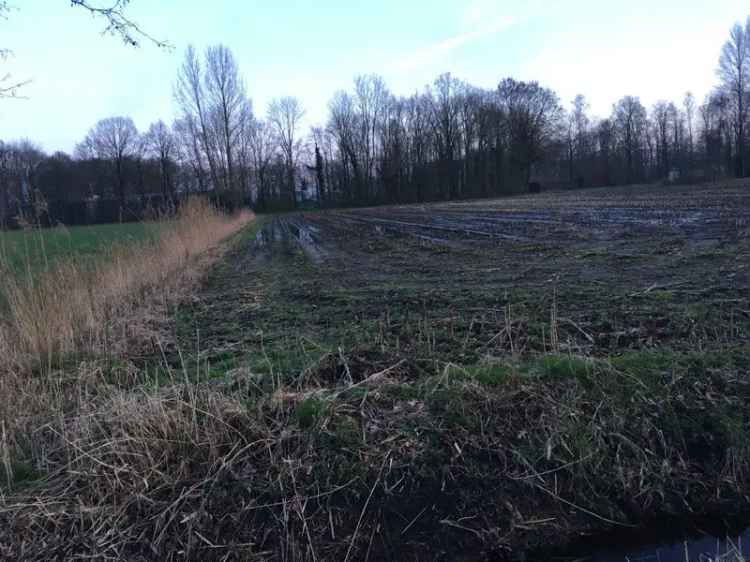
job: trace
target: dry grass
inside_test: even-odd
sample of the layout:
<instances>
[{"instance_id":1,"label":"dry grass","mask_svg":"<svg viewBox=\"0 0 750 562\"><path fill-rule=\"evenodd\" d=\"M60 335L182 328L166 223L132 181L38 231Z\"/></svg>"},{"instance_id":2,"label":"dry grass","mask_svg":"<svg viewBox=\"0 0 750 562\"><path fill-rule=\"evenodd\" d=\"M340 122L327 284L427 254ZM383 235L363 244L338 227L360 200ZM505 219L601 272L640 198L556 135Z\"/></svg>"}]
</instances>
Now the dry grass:
<instances>
[{"instance_id":1,"label":"dry grass","mask_svg":"<svg viewBox=\"0 0 750 562\"><path fill-rule=\"evenodd\" d=\"M142 306L147 299L152 307L154 292L164 301L181 285L194 279L199 270L190 262L236 231L250 219L248 213L228 219L204 201L192 200L182 208L178 217L167 226L157 240L111 247L108 255L92 268L85 262L68 260L54 264L47 271L19 276L7 274L4 292L8 303L9 320L0 324L0 372L24 373L33 368L41 368L48 372L56 367L56 361L70 353L120 353L127 350L122 348L141 330L148 327L148 307Z\"/></svg>"},{"instance_id":2,"label":"dry grass","mask_svg":"<svg viewBox=\"0 0 750 562\"><path fill-rule=\"evenodd\" d=\"M738 451L737 466L748 466L737 449L742 443L711 444L715 436L686 434L670 424L670 410L683 406L718 423L720 413L708 406L720 387L730 396L737 396L734 377L717 375L704 386L681 382L677 398L645 380L635 381L606 364L553 355L537 366L538 372L477 372L448 369L442 374L416 382L404 363L363 378L354 361L340 353L339 360L353 369L351 381L330 382L328 361L291 386L241 372L230 373L222 383L190 380L182 369L170 370L164 386L131 388L105 384L91 364L68 395L68 410L27 430L35 438L33 467L46 478L38 483L11 491L0 505L0 560L187 560L194 561L387 559L388 551L401 560L453 560L459 552L478 560L513 560L511 548L562 543L571 536L607 527L626 527L682 505L689 510L735 502L747 485L741 473L729 474L723 452ZM739 397L728 406L730 414L742 407ZM685 448L684 437L706 439Z\"/></svg>"},{"instance_id":3,"label":"dry grass","mask_svg":"<svg viewBox=\"0 0 750 562\"><path fill-rule=\"evenodd\" d=\"M725 555L720 557L716 559L716 562L746 562L746 558L741 554L737 552L730 552Z\"/></svg>"}]
</instances>

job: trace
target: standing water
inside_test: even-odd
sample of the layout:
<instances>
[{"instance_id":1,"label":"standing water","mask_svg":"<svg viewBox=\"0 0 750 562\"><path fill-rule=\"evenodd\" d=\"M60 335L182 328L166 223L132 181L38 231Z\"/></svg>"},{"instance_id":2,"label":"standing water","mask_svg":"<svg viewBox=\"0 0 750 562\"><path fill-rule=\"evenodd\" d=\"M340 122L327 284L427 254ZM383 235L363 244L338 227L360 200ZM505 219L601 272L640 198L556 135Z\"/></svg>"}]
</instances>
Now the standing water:
<instances>
[{"instance_id":1,"label":"standing water","mask_svg":"<svg viewBox=\"0 0 750 562\"><path fill-rule=\"evenodd\" d=\"M750 561L750 528L738 536L721 538L714 536L705 535L701 537L674 542L633 547L621 546L604 547L585 555L552 558L559 561L622 562L743 562Z\"/></svg>"}]
</instances>

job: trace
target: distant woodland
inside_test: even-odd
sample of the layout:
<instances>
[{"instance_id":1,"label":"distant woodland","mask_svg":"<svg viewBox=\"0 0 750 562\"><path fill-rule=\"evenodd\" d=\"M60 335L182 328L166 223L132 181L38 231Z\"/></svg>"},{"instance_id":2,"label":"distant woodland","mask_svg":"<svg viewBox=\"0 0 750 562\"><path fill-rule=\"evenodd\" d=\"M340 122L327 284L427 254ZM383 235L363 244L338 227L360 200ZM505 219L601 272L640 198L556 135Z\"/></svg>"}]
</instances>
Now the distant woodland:
<instances>
[{"instance_id":1,"label":"distant woodland","mask_svg":"<svg viewBox=\"0 0 750 562\"><path fill-rule=\"evenodd\" d=\"M422 90L406 97L393 94L383 79L375 75L356 76L351 90L334 92L329 102L326 124L303 129L305 109L297 97L279 97L266 108L256 108L230 48L220 44L201 51L189 46L174 78L174 101L179 117L170 123L159 120L140 132L129 116L111 116L94 123L72 153L46 154L30 139L0 141L0 224L13 226L22 217L44 216L47 222L83 223L140 218L148 208L164 208L192 193L204 193L230 205L250 204L259 209L288 209L303 205L333 206L415 202L494 196L528 191L645 183L686 183L749 175L748 138L750 94L750 21L732 28L720 55L715 90L700 102L688 91L682 100L664 100L646 108L637 96L626 95L613 105L610 116L593 118L584 94L567 101L542 84L503 78L493 90L475 87L450 74L442 74ZM18 94L16 89L1 90L6 97Z\"/></svg>"}]
</instances>

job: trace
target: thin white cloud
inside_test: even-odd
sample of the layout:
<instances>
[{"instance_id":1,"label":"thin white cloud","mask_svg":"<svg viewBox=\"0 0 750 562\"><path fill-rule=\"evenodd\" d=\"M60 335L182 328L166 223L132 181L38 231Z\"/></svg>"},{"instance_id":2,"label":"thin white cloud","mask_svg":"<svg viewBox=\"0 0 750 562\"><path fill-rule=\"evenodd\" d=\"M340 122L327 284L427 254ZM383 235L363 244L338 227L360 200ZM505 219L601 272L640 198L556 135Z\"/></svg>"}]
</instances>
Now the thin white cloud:
<instances>
[{"instance_id":1,"label":"thin white cloud","mask_svg":"<svg viewBox=\"0 0 750 562\"><path fill-rule=\"evenodd\" d=\"M484 21L495 18L499 15L498 12L499 3L495 0L471 0L464 9L461 19L462 30L470 30L481 24Z\"/></svg>"},{"instance_id":2,"label":"thin white cloud","mask_svg":"<svg viewBox=\"0 0 750 562\"><path fill-rule=\"evenodd\" d=\"M482 10L472 5L465 14L464 21L464 28L471 23L470 27L459 33L450 37L418 49L406 55L395 63L393 67L396 71L407 72L433 65L445 59L448 54L461 47L482 38L496 34L512 26L515 20L509 16L501 16L493 18L487 23L481 23Z\"/></svg>"}]
</instances>

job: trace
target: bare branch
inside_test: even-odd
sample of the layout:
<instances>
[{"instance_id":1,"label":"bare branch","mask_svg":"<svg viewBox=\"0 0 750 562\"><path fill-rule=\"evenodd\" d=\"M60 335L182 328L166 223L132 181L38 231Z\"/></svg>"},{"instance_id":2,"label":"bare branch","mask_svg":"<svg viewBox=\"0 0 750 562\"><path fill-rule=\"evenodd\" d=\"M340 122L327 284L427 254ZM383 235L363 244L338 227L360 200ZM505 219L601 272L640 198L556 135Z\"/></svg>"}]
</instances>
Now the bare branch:
<instances>
[{"instance_id":1,"label":"bare branch","mask_svg":"<svg viewBox=\"0 0 750 562\"><path fill-rule=\"evenodd\" d=\"M160 48L170 49L173 47L166 41L160 40L155 38L139 27L139 25L127 16L125 12L131 0L116 0L112 6L108 7L102 7L94 5L88 0L71 0L71 5L75 7L80 7L90 12L93 16L103 18L106 22L106 27L103 33L107 33L118 36L127 44L134 47L140 46L140 41L144 39Z\"/></svg>"},{"instance_id":2,"label":"bare branch","mask_svg":"<svg viewBox=\"0 0 750 562\"><path fill-rule=\"evenodd\" d=\"M26 99L26 97L19 95L18 90L24 86L29 84L32 80L26 80L18 82L11 82L7 84L11 79L11 75L6 73L0 80L0 98L5 98Z\"/></svg>"}]
</instances>

